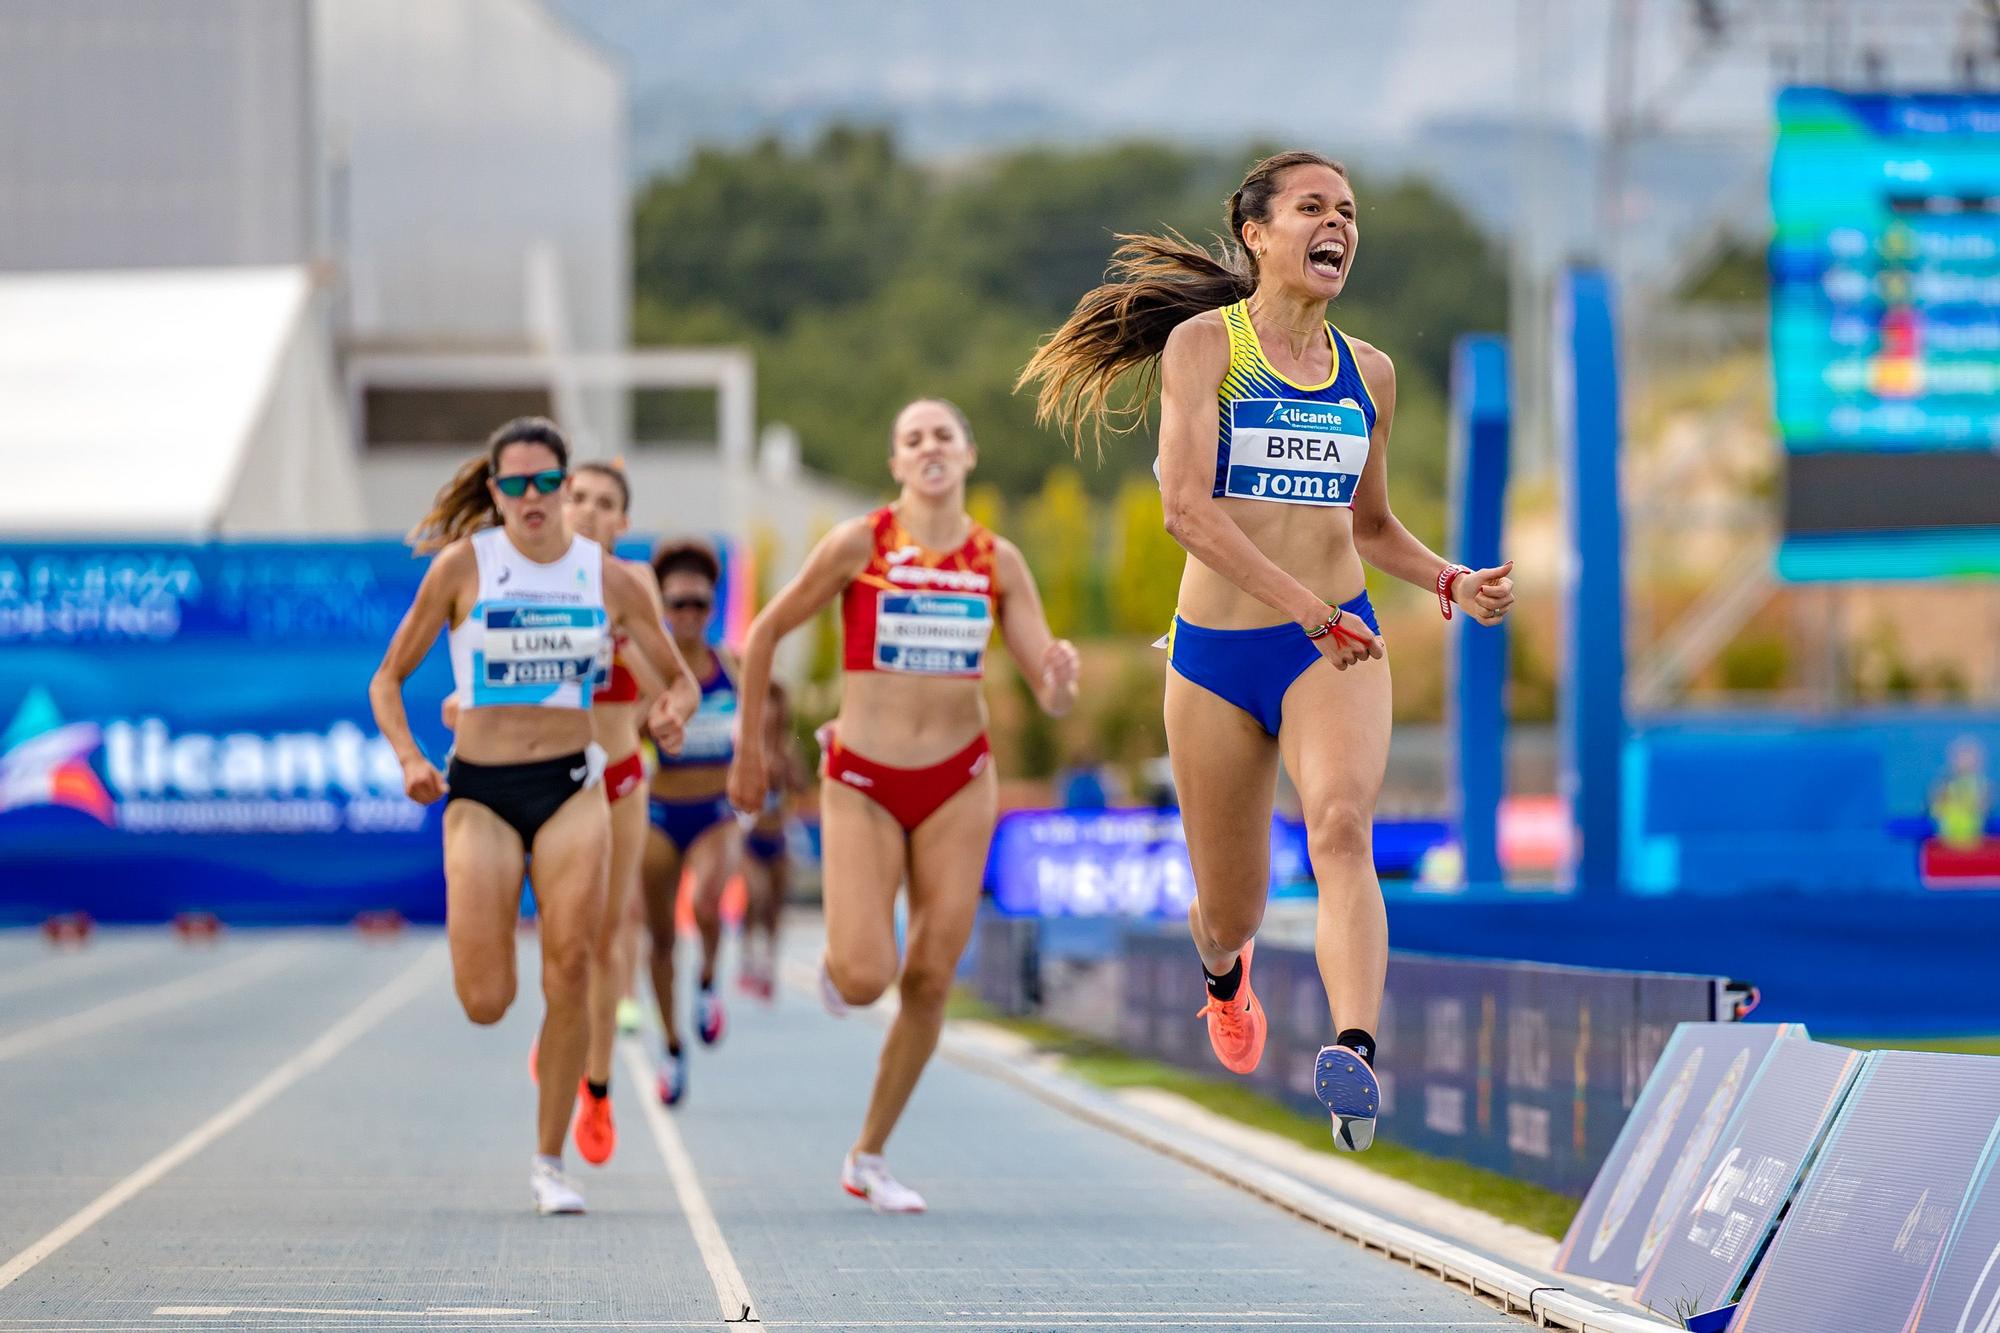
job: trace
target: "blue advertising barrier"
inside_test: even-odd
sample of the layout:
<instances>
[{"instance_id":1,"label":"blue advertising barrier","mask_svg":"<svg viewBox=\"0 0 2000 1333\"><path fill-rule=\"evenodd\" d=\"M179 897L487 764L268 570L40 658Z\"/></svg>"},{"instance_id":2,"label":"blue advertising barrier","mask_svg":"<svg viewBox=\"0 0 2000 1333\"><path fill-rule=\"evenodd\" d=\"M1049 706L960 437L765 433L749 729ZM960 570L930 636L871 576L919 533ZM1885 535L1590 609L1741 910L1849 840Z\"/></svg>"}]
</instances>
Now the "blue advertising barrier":
<instances>
[{"instance_id":1,"label":"blue advertising barrier","mask_svg":"<svg viewBox=\"0 0 2000 1333\"><path fill-rule=\"evenodd\" d=\"M211 910L230 923L345 922L358 911L392 908L419 922L443 918L439 807L421 807L404 797L400 764L372 721L367 685L427 566L396 541L369 540L298 543L85 542L0 545L0 924L82 909L101 921L156 921L185 910ZM413 731L427 754L441 765L450 742L438 710L452 683L442 636L403 690ZM619 553L644 556L645 543Z\"/></svg>"},{"instance_id":2,"label":"blue advertising barrier","mask_svg":"<svg viewBox=\"0 0 2000 1333\"><path fill-rule=\"evenodd\" d=\"M1381 1137L1440 1156L1457 1158L1578 1197L1590 1186L1678 1023L1714 1019L1731 1012L1732 994L1720 977L1631 973L1400 953L1391 954L1380 1031ZM1184 928L1133 923L1122 937L1115 1037L1126 1049L1205 1073L1218 1071L1197 1011L1203 998L1199 969ZM1311 945L1259 940L1256 985L1269 1022L1265 1053L1250 1081L1261 1091L1312 1115L1324 1114L1311 1088L1314 1056L1332 1035L1325 992Z\"/></svg>"}]
</instances>

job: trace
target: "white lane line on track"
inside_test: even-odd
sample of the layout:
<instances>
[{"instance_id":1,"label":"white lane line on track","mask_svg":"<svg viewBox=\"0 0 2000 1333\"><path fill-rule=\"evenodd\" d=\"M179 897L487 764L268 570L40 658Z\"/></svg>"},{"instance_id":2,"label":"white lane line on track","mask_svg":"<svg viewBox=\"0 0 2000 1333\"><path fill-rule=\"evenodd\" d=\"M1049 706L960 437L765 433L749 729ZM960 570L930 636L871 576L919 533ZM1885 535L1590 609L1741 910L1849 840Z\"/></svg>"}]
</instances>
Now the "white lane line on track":
<instances>
[{"instance_id":1,"label":"white lane line on track","mask_svg":"<svg viewBox=\"0 0 2000 1333\"><path fill-rule=\"evenodd\" d=\"M118 965L147 961L148 950L134 946L135 941L122 948L111 942L106 941L90 944L83 952L51 955L26 965L10 975L0 979L0 995L7 995L94 975ZM166 953L163 947L155 955Z\"/></svg>"},{"instance_id":2,"label":"white lane line on track","mask_svg":"<svg viewBox=\"0 0 2000 1333\"><path fill-rule=\"evenodd\" d=\"M306 1075L328 1063L346 1047L416 996L435 977L447 955L442 942L428 946L410 966L359 1004L303 1050L289 1058L233 1102L116 1184L0 1267L1 1291L75 1238L245 1120Z\"/></svg>"},{"instance_id":3,"label":"white lane line on track","mask_svg":"<svg viewBox=\"0 0 2000 1333\"><path fill-rule=\"evenodd\" d=\"M694 1165L676 1126L651 1090L655 1077L637 1042L626 1039L620 1042L622 1056L663 1162L714 1285L724 1321L739 1323L754 1319L752 1297L700 1183Z\"/></svg>"},{"instance_id":4,"label":"white lane line on track","mask_svg":"<svg viewBox=\"0 0 2000 1333\"><path fill-rule=\"evenodd\" d=\"M137 1018L156 1015L163 1011L236 988L279 969L303 951L303 944L270 946L193 975L131 993L64 1016L0 1035L0 1061L23 1055L59 1042L76 1039Z\"/></svg>"}]
</instances>

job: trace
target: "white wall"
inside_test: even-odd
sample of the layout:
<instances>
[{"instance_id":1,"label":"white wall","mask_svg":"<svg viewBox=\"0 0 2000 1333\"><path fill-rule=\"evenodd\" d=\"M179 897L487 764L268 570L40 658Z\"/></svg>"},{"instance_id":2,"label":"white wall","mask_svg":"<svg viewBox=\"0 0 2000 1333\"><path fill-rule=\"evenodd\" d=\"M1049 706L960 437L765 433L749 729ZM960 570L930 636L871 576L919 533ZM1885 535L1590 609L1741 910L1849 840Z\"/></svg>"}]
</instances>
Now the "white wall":
<instances>
[{"instance_id":1,"label":"white wall","mask_svg":"<svg viewBox=\"0 0 2000 1333\"><path fill-rule=\"evenodd\" d=\"M570 346L587 351L625 346L630 292L623 72L534 0L321 0L312 10L320 87L320 137L327 150L328 223L333 253L350 277L347 333L359 344L518 348L540 342L531 314L530 254L543 245L555 258Z\"/></svg>"},{"instance_id":2,"label":"white wall","mask_svg":"<svg viewBox=\"0 0 2000 1333\"><path fill-rule=\"evenodd\" d=\"M175 0L165 4L129 0L8 0L0 6L0 270L93 269L291 263L308 258L312 230L310 17L307 0Z\"/></svg>"}]
</instances>

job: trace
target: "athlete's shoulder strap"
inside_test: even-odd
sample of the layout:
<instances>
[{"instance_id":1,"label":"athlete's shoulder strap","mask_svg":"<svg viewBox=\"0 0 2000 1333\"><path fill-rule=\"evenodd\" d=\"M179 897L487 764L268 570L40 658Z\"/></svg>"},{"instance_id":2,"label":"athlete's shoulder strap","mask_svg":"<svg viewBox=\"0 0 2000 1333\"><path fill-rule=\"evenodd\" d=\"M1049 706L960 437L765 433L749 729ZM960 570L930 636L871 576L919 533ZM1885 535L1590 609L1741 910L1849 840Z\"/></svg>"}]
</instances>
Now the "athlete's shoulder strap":
<instances>
[{"instance_id":1,"label":"athlete's shoulder strap","mask_svg":"<svg viewBox=\"0 0 2000 1333\"><path fill-rule=\"evenodd\" d=\"M1254 365L1259 357L1254 331L1250 324L1245 299L1220 308L1228 338L1230 369L1246 364Z\"/></svg>"}]
</instances>

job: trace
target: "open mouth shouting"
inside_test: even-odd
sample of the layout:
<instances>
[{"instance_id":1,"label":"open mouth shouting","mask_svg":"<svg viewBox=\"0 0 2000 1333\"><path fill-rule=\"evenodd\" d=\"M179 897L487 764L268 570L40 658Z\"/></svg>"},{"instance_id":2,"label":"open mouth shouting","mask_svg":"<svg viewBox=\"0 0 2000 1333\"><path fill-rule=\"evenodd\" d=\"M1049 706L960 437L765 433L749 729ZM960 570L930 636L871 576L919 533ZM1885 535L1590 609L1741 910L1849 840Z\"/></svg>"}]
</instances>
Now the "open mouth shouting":
<instances>
[{"instance_id":1,"label":"open mouth shouting","mask_svg":"<svg viewBox=\"0 0 2000 1333\"><path fill-rule=\"evenodd\" d=\"M1348 249L1344 240L1329 237L1315 242L1307 252L1308 267L1318 276L1329 279L1337 279L1343 275Z\"/></svg>"}]
</instances>

